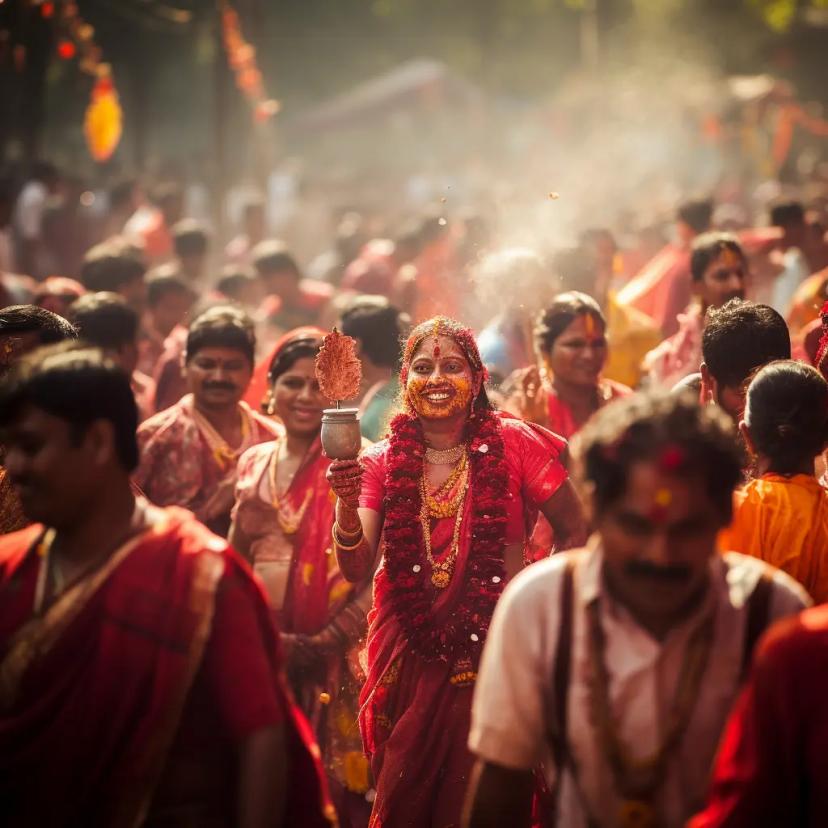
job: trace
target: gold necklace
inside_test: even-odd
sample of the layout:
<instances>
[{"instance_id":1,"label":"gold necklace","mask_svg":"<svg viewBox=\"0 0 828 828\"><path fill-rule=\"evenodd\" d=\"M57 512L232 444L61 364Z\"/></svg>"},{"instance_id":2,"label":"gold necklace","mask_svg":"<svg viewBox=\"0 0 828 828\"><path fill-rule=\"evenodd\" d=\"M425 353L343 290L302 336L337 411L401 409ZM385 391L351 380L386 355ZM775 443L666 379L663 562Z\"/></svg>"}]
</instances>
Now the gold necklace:
<instances>
[{"instance_id":1,"label":"gold necklace","mask_svg":"<svg viewBox=\"0 0 828 828\"><path fill-rule=\"evenodd\" d=\"M193 404L192 413L195 421L206 441L216 463L222 471L227 471L234 466L240 456L249 446L249 440L252 429L251 419L249 411L242 406L238 407L241 423L242 440L238 448L234 449L230 447L226 440L222 437L202 413L197 410Z\"/></svg>"},{"instance_id":2,"label":"gold necklace","mask_svg":"<svg viewBox=\"0 0 828 828\"><path fill-rule=\"evenodd\" d=\"M590 717L602 747L602 754L608 758L616 789L622 798L617 821L621 828L653 828L659 823L652 800L663 780L670 755L680 742L689 723L706 669L713 642L715 619L713 611L708 613L688 641L673 705L669 714L665 737L660 747L650 756L642 760L632 759L618 735L611 706L609 688L610 677L605 661L606 641L600 618L600 604L597 600L587 607L588 633L588 647L591 669L589 685L589 703Z\"/></svg>"},{"instance_id":3,"label":"gold necklace","mask_svg":"<svg viewBox=\"0 0 828 828\"><path fill-rule=\"evenodd\" d=\"M425 461L430 464L435 465L450 465L456 463L465 452L466 447L463 442L451 448L442 450L426 447L425 452Z\"/></svg>"},{"instance_id":4,"label":"gold necklace","mask_svg":"<svg viewBox=\"0 0 828 828\"><path fill-rule=\"evenodd\" d=\"M425 477L421 479L421 488L422 502L420 515L426 558L432 569L431 582L436 589L445 589L450 583L459 549L460 535L463 507L469 486L469 476L466 472L460 487L458 504L455 514L455 519L452 538L447 555L442 560L438 561L433 557L431 542L431 533L429 507L427 501Z\"/></svg>"},{"instance_id":5,"label":"gold necklace","mask_svg":"<svg viewBox=\"0 0 828 828\"><path fill-rule=\"evenodd\" d=\"M430 516L436 518L447 518L456 515L461 505L464 495L464 487L468 481L469 473L467 466L461 469L456 478L452 483L452 488L443 492L443 487L434 494L429 493L425 473L423 474L422 483L423 498Z\"/></svg>"},{"instance_id":6,"label":"gold necklace","mask_svg":"<svg viewBox=\"0 0 828 828\"><path fill-rule=\"evenodd\" d=\"M290 487L288 486L281 499L278 494L277 483L277 475L280 449L282 445L281 441L276 444L272 456L269 470L272 504L276 512L278 524L285 535L294 535L300 527L313 494L313 489L309 487L305 492L302 503L298 509L294 509L286 501L287 493Z\"/></svg>"},{"instance_id":7,"label":"gold necklace","mask_svg":"<svg viewBox=\"0 0 828 828\"><path fill-rule=\"evenodd\" d=\"M440 498L448 494L453 488L468 465L468 452L464 452L459 461L455 466L446 481L433 492L433 497Z\"/></svg>"}]
</instances>

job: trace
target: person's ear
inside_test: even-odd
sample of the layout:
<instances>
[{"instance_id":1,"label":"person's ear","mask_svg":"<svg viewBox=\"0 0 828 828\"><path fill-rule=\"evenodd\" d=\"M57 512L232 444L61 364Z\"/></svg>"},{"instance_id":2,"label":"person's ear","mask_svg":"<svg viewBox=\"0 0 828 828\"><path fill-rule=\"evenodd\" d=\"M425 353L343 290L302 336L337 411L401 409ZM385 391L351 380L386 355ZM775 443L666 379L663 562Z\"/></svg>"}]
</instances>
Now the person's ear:
<instances>
[{"instance_id":1,"label":"person's ear","mask_svg":"<svg viewBox=\"0 0 828 828\"><path fill-rule=\"evenodd\" d=\"M92 422L86 429L83 440L85 450L96 466L101 467L111 462L117 455L115 428L111 421L104 419L99 419Z\"/></svg>"},{"instance_id":2,"label":"person's ear","mask_svg":"<svg viewBox=\"0 0 828 828\"><path fill-rule=\"evenodd\" d=\"M700 366L701 380L701 386L700 395L702 404L709 404L716 401L717 397L717 387L715 379L711 375L706 363L702 362Z\"/></svg>"}]
</instances>

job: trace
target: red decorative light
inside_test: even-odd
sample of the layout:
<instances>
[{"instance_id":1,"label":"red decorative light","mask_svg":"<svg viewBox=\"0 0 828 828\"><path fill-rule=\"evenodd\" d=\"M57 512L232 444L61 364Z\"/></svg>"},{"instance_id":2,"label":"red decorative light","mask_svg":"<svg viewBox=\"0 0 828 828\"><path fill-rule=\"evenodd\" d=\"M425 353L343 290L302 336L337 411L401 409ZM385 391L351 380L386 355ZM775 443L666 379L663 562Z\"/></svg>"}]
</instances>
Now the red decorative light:
<instances>
[{"instance_id":1,"label":"red decorative light","mask_svg":"<svg viewBox=\"0 0 828 828\"><path fill-rule=\"evenodd\" d=\"M76 47L71 41L65 40L58 43L57 51L60 58L64 60L70 60L76 55Z\"/></svg>"},{"instance_id":2,"label":"red decorative light","mask_svg":"<svg viewBox=\"0 0 828 828\"><path fill-rule=\"evenodd\" d=\"M40 8L42 17L46 19L51 19L54 15L55 7L53 2L43 2Z\"/></svg>"}]
</instances>

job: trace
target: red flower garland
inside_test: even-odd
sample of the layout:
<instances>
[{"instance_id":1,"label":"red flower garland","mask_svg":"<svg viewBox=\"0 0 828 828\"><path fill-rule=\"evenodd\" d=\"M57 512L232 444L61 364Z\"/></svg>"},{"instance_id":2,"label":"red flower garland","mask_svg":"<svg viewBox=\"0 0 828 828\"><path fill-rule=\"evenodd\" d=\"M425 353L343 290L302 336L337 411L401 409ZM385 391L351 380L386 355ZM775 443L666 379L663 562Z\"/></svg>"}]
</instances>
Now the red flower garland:
<instances>
[{"instance_id":1,"label":"red flower garland","mask_svg":"<svg viewBox=\"0 0 828 828\"><path fill-rule=\"evenodd\" d=\"M426 660L451 662L459 658L470 658L476 663L484 643L495 605L503 589L505 577L504 556L508 473L500 422L496 414L488 410L476 412L468 421L466 438L469 442L471 469L471 549L463 577L464 583L460 598L446 621L438 624L432 609L437 592L431 583L431 568L426 558L422 528L420 521L421 496L419 484L423 470L425 447L421 424L417 418L407 414L400 414L392 420L387 459L384 535L384 567L377 578L375 598L377 602L389 602L411 648Z\"/></svg>"}]
</instances>

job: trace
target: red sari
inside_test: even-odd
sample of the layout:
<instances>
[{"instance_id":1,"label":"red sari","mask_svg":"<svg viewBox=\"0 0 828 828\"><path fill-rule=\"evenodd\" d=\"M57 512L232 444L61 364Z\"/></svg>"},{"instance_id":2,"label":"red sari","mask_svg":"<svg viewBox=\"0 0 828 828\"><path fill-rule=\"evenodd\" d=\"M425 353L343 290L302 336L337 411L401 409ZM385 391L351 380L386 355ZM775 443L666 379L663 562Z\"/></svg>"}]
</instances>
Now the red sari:
<instances>
[{"instance_id":1,"label":"red sari","mask_svg":"<svg viewBox=\"0 0 828 828\"><path fill-rule=\"evenodd\" d=\"M383 540L383 561L375 580L375 604L370 614L367 649L368 675L361 696L360 723L364 744L371 758L377 792L371 823L372 828L458 824L473 761L467 746L473 682L452 682L457 676L457 661L425 658L413 649L388 590L388 569L396 550ZM505 467L505 544L524 543L537 515L537 510L564 482L568 474L558 458L566 444L546 430L512 418L498 417ZM476 494L472 487L464 505L460 546L451 583L445 590L436 590L425 577L422 587L431 595L430 616L438 628L450 623L466 595L480 589L469 581L477 553L472 541ZM382 441L366 451L360 505L388 515L389 441ZM431 533L434 556L439 559L451 542L455 518L431 520ZM476 619L481 630L467 646L468 668L473 673L490 617ZM470 444L470 451L489 452L487 444ZM502 589L500 574L491 579Z\"/></svg>"},{"instance_id":2,"label":"red sari","mask_svg":"<svg viewBox=\"0 0 828 828\"><path fill-rule=\"evenodd\" d=\"M279 628L288 633L312 635L321 631L348 603L359 597L363 590L347 582L340 573L332 549L331 532L334 520L334 503L326 476L330 463L317 439L309 450L285 493L278 497L273 490L273 461L280 442L263 443L250 449L240 458L233 520L236 527L249 541L250 558L265 586L272 611L279 620ZM300 706L310 720L321 744L325 765L333 785L343 824L349 824L343 813L351 811L353 823L359 822L358 809L367 810L364 797L370 786L367 762L364 756L356 719L358 688L363 679L356 656L358 641L349 653L329 658L323 675L297 675L289 671ZM294 533L285 533L286 518L302 516ZM283 595L278 585L286 568L287 582ZM329 696L327 705L320 702L322 692ZM282 503L282 523L275 503Z\"/></svg>"},{"instance_id":3,"label":"red sari","mask_svg":"<svg viewBox=\"0 0 828 828\"><path fill-rule=\"evenodd\" d=\"M33 614L36 586L45 560L38 554L44 527L37 525L0 539L0 812L7 824L40 826L118 826L176 824L171 810L181 779L206 781L204 809L178 816L191 825L223 825L234 814L233 741L264 727L282 724L287 732L290 771L284 824L325 826L326 793L307 724L293 705L281 678L277 639L262 596L246 565L220 540L181 509L167 509L165 519L121 546L103 564L68 588L39 614ZM205 756L215 754L226 763L208 767ZM207 752L192 749L199 738Z\"/></svg>"}]
</instances>

